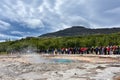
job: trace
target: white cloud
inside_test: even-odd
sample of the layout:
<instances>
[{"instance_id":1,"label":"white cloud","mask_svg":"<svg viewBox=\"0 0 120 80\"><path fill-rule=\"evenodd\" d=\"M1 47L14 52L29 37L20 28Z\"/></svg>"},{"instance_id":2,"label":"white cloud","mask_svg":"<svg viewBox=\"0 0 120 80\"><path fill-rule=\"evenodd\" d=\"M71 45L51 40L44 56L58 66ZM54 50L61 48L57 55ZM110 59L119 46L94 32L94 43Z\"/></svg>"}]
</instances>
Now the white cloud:
<instances>
[{"instance_id":1,"label":"white cloud","mask_svg":"<svg viewBox=\"0 0 120 80\"><path fill-rule=\"evenodd\" d=\"M1 20L0 21L0 30L8 30L9 29L11 25L8 23Z\"/></svg>"},{"instance_id":2,"label":"white cloud","mask_svg":"<svg viewBox=\"0 0 120 80\"><path fill-rule=\"evenodd\" d=\"M13 21L19 22L23 24L28 25L27 27L30 28L34 29L39 27L37 26L43 27L43 25L40 19L40 13L39 13L37 8L36 8L31 5L30 7L30 5L25 3L25 1L21 0L14 1L16 2L13 4L11 2L7 2L7 0L6 1L3 5L3 3L0 4L2 4L0 8L1 14L0 15L5 18L10 20Z\"/></svg>"},{"instance_id":3,"label":"white cloud","mask_svg":"<svg viewBox=\"0 0 120 80\"><path fill-rule=\"evenodd\" d=\"M109 13L116 14L120 14L120 7L118 7L105 11L105 13Z\"/></svg>"},{"instance_id":4,"label":"white cloud","mask_svg":"<svg viewBox=\"0 0 120 80\"><path fill-rule=\"evenodd\" d=\"M88 20L80 16L71 16L67 17L66 19L64 19L66 23L70 25L71 26L83 26L90 27L90 24Z\"/></svg>"},{"instance_id":5,"label":"white cloud","mask_svg":"<svg viewBox=\"0 0 120 80\"><path fill-rule=\"evenodd\" d=\"M15 31L11 31L11 34L18 34L23 35L24 33L25 32Z\"/></svg>"},{"instance_id":6,"label":"white cloud","mask_svg":"<svg viewBox=\"0 0 120 80\"><path fill-rule=\"evenodd\" d=\"M40 28L44 27L44 25L40 19L26 19L22 22L24 22L28 25L26 26L29 27L33 29Z\"/></svg>"},{"instance_id":7,"label":"white cloud","mask_svg":"<svg viewBox=\"0 0 120 80\"><path fill-rule=\"evenodd\" d=\"M0 40L12 39L19 39L23 37L13 36L0 33L0 35L1 39Z\"/></svg>"}]
</instances>

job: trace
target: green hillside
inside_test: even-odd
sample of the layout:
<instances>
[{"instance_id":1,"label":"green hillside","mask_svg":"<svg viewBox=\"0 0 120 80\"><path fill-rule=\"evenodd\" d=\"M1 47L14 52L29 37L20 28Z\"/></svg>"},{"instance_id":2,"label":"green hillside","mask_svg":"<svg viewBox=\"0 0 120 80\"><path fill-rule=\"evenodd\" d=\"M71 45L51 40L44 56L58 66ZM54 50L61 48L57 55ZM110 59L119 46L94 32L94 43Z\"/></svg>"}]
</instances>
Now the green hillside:
<instances>
[{"instance_id":1,"label":"green hillside","mask_svg":"<svg viewBox=\"0 0 120 80\"><path fill-rule=\"evenodd\" d=\"M0 51L1 53L6 52L17 52L24 51L26 49L32 49L36 51L44 50L49 48L50 49L56 48L71 47L90 47L101 46L116 45L120 45L120 33L112 33L114 34L109 34L93 35L83 36L67 37L53 37L51 38L47 37L49 38L45 37L47 38L31 37L15 41L9 41L0 43Z\"/></svg>"},{"instance_id":2,"label":"green hillside","mask_svg":"<svg viewBox=\"0 0 120 80\"><path fill-rule=\"evenodd\" d=\"M120 28L107 28L93 29L80 26L72 26L74 27L66 28L66 29L51 33L44 34L39 37L60 37L73 36L78 36L81 35L79 36L87 35L100 34L110 34L120 32Z\"/></svg>"}]
</instances>

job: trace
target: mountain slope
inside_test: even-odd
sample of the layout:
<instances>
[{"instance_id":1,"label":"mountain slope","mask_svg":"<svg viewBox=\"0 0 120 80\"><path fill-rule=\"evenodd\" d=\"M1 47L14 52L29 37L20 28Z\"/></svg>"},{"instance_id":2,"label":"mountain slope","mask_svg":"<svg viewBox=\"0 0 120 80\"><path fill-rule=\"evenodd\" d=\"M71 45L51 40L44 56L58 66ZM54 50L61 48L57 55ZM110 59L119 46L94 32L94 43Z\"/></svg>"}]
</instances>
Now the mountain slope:
<instances>
[{"instance_id":1,"label":"mountain slope","mask_svg":"<svg viewBox=\"0 0 120 80\"><path fill-rule=\"evenodd\" d=\"M69 36L76 36L85 35L98 34L108 34L113 33L120 32L120 28L108 28L94 29L87 28L80 26L73 26L73 27L62 30L56 32L44 34L39 37L56 37Z\"/></svg>"}]
</instances>

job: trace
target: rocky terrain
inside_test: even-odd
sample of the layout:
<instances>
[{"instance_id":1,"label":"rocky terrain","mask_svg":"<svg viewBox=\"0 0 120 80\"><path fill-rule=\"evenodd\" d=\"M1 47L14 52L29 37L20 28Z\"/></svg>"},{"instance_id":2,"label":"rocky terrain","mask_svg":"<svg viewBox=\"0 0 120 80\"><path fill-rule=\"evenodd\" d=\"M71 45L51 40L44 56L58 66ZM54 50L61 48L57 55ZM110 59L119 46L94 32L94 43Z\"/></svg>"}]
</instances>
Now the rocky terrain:
<instances>
[{"instance_id":1,"label":"rocky terrain","mask_svg":"<svg viewBox=\"0 0 120 80\"><path fill-rule=\"evenodd\" d=\"M14 57L10 56L3 57L2 55L0 58L0 80L119 80L120 78L120 64L119 62L115 63L93 63L77 61L68 63L55 63L45 62L50 60L43 59L39 62L38 58L34 58L33 55L25 56L27 55L21 55L23 56L18 56ZM38 55L36 56L40 58L39 59L41 59ZM37 59L33 61L32 61L33 59ZM22 60L24 61L21 61Z\"/></svg>"}]
</instances>

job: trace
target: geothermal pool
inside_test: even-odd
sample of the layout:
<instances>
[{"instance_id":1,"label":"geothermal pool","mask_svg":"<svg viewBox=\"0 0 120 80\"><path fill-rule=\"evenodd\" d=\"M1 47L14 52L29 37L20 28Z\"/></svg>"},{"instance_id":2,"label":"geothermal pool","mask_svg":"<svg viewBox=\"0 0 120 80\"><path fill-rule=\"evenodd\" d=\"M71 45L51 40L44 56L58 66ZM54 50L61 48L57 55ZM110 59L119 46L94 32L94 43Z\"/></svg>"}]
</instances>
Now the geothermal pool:
<instances>
[{"instance_id":1,"label":"geothermal pool","mask_svg":"<svg viewBox=\"0 0 120 80\"><path fill-rule=\"evenodd\" d=\"M52 62L59 63L69 63L74 62L74 60L64 59L52 59Z\"/></svg>"},{"instance_id":2,"label":"geothermal pool","mask_svg":"<svg viewBox=\"0 0 120 80\"><path fill-rule=\"evenodd\" d=\"M75 60L67 59L62 59L64 58L58 59L53 59L44 57L38 54L32 54L28 55L24 55L28 57L28 61L30 61L32 63L70 63L75 62Z\"/></svg>"}]
</instances>

